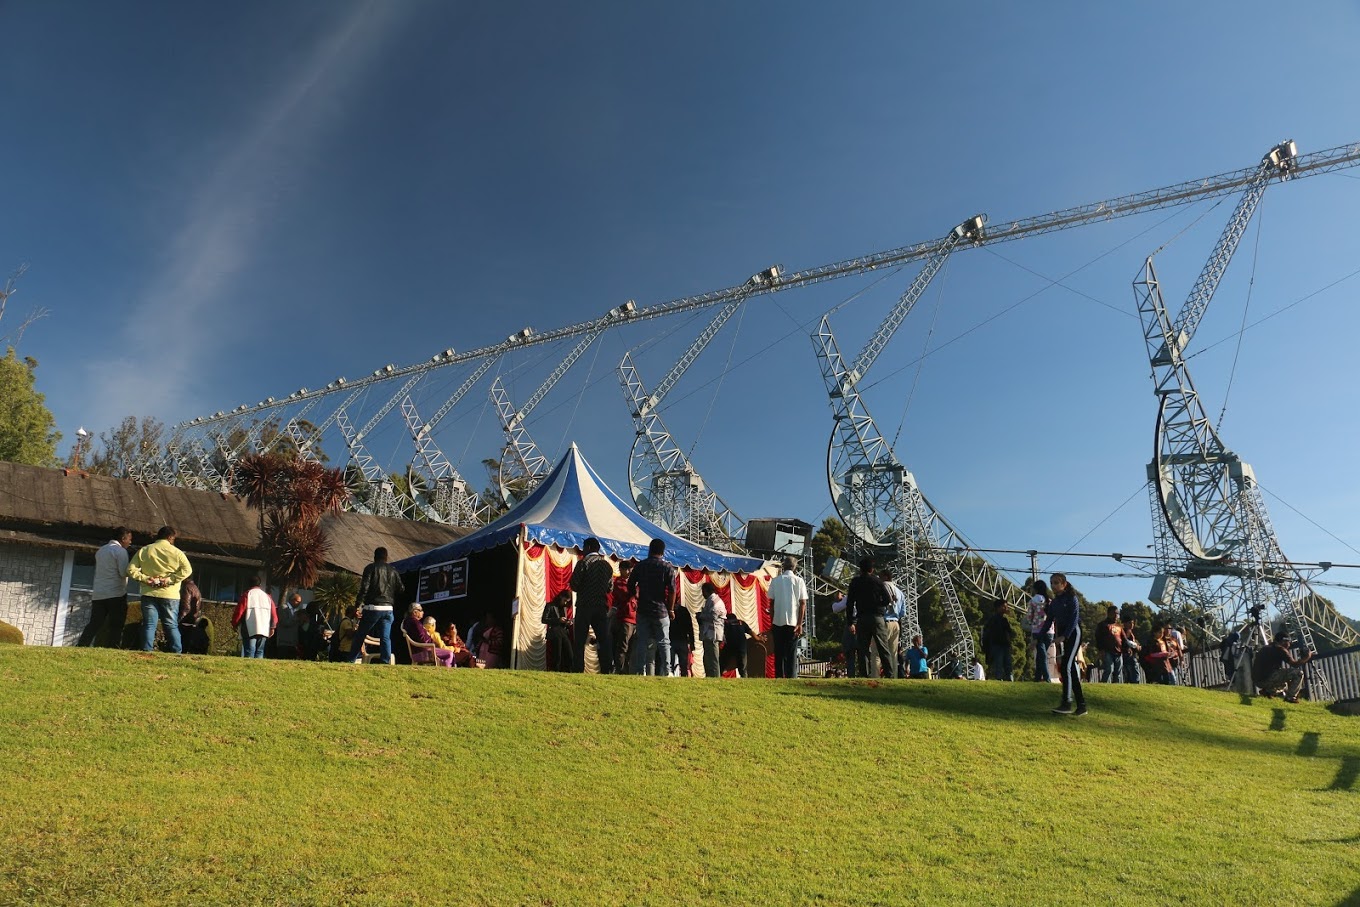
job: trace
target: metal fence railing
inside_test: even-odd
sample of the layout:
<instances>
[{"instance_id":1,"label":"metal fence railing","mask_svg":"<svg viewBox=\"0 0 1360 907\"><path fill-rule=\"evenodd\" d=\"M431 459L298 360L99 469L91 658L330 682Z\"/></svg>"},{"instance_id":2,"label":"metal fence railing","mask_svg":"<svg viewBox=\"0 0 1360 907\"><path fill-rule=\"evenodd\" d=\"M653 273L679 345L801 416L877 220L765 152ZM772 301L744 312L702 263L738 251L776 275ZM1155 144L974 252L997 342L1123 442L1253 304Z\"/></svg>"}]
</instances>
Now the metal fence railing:
<instances>
[{"instance_id":1,"label":"metal fence railing","mask_svg":"<svg viewBox=\"0 0 1360 907\"><path fill-rule=\"evenodd\" d=\"M1330 701L1349 701L1360 700L1360 645L1315 656L1309 663L1307 669L1310 675L1314 670L1324 677L1331 692ZM1180 672L1180 680L1182 684L1206 688L1226 687L1228 682L1225 669L1217 651L1193 654L1183 659Z\"/></svg>"},{"instance_id":2,"label":"metal fence railing","mask_svg":"<svg viewBox=\"0 0 1360 907\"><path fill-rule=\"evenodd\" d=\"M1310 663L1309 667L1319 672L1325 677L1335 701L1351 701L1360 700L1360 646L1318 655Z\"/></svg>"}]
</instances>

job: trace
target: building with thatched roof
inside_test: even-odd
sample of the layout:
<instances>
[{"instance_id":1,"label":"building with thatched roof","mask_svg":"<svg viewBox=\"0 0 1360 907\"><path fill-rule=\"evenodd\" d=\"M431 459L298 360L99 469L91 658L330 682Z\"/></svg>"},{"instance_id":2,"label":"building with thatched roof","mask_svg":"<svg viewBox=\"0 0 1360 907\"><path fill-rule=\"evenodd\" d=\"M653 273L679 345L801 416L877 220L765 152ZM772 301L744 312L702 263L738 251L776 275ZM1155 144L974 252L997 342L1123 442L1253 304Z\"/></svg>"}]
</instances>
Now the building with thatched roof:
<instances>
[{"instance_id":1,"label":"building with thatched roof","mask_svg":"<svg viewBox=\"0 0 1360 907\"><path fill-rule=\"evenodd\" d=\"M179 546L191 560L204 598L216 601L235 601L252 574L260 572L257 548L259 533L258 514L233 495L140 483L77 472L0 462L0 620L18 626L29 644L66 645L75 642L88 619L95 550L109 541L114 526L126 526L134 532L134 547L152 541L158 528L168 524L177 530ZM358 573L371 561L374 548L386 547L395 561L459 539L467 530L436 523L407 521L352 513L327 514L322 523L331 543L326 569ZM136 583L130 583L129 597L136 598Z\"/></svg>"}]
</instances>

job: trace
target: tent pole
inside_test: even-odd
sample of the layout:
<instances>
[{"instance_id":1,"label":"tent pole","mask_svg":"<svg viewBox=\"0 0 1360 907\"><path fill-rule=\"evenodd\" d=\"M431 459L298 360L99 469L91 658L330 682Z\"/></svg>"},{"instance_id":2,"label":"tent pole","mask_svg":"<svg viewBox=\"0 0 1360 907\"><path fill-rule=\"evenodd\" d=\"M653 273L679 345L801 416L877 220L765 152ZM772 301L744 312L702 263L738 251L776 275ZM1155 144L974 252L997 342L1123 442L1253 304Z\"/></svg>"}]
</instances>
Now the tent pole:
<instances>
[{"instance_id":1,"label":"tent pole","mask_svg":"<svg viewBox=\"0 0 1360 907\"><path fill-rule=\"evenodd\" d=\"M525 556L525 550L527 542L527 525L521 522L518 544L517 570L514 600L521 603L521 607L516 609L516 613L513 615L512 636L512 643L513 647L511 669L518 669L519 648L519 635L522 606L521 602Z\"/></svg>"}]
</instances>

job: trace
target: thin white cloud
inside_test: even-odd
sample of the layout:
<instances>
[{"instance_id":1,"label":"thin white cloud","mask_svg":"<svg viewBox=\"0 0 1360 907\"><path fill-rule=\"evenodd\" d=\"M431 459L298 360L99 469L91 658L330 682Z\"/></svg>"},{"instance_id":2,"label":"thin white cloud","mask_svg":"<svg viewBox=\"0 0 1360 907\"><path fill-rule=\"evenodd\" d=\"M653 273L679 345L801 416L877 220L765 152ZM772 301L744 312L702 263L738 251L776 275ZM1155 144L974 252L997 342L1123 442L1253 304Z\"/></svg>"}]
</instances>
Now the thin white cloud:
<instances>
[{"instance_id":1,"label":"thin white cloud","mask_svg":"<svg viewBox=\"0 0 1360 907\"><path fill-rule=\"evenodd\" d=\"M279 90L264 100L257 116L240 131L219 158L208 162L197 185L188 191L184 221L165 249L163 270L151 276L129 316L123 340L127 353L90 362L91 411L103 414L145 413L171 417L196 404L190 379L199 363L205 340L231 310L233 297L245 291L247 269L266 229L269 210L280 185L289 184L331 122L338 107L333 101L370 66L403 22L409 4L372 0L353 5L317 42L310 55L302 59ZM140 355L149 343L157 349L154 356Z\"/></svg>"}]
</instances>

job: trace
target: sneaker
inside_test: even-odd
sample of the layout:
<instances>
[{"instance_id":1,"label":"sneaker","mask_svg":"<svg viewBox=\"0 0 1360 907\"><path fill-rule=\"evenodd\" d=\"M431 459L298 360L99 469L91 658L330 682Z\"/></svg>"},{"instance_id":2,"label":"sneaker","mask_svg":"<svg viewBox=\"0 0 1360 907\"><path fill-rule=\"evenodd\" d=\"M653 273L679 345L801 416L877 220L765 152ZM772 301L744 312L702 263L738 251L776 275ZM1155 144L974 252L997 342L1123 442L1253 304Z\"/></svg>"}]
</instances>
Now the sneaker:
<instances>
[{"instance_id":1,"label":"sneaker","mask_svg":"<svg viewBox=\"0 0 1360 907\"><path fill-rule=\"evenodd\" d=\"M1078 705L1073 714L1075 716L1083 716L1089 713L1087 707L1084 703L1079 705Z\"/></svg>"},{"instance_id":2,"label":"sneaker","mask_svg":"<svg viewBox=\"0 0 1360 907\"><path fill-rule=\"evenodd\" d=\"M1069 703L1065 703L1051 710L1054 715L1069 715L1073 714L1073 706Z\"/></svg>"}]
</instances>

